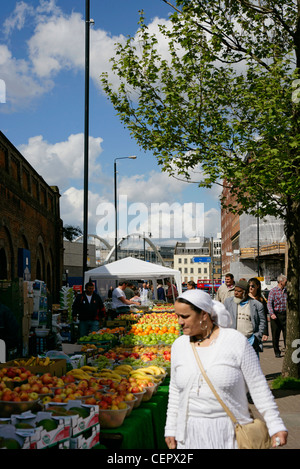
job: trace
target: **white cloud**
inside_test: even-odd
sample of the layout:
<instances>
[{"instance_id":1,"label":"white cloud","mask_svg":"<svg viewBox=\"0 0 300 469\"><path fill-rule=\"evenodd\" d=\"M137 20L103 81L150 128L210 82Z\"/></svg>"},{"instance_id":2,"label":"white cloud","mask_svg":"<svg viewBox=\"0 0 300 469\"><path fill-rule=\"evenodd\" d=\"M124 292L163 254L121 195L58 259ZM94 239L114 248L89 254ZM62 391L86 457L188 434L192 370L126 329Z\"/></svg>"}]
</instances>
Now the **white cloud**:
<instances>
[{"instance_id":1,"label":"white cloud","mask_svg":"<svg viewBox=\"0 0 300 469\"><path fill-rule=\"evenodd\" d=\"M18 2L14 11L4 22L4 30L7 37L13 33L15 29L19 30L25 27L28 21L34 22L35 26L34 32L27 42L28 55L23 59L17 59L7 45L0 45L0 77L6 81L8 100L14 107L27 105L32 100L50 91L55 85L55 78L61 71L68 70L73 72L84 71L85 63L85 20L81 13L73 12L69 15L64 14L56 4L55 0L40 0L40 3L36 9L24 1ZM114 56L116 43L125 44L126 38L122 35L114 36L95 25L90 30L90 75L96 86L100 89L100 74L106 71L109 73L111 82L116 84L117 79L111 72L110 58ZM149 26L151 32L158 32L158 23L167 23L166 21L155 18ZM160 34L159 50L164 54L166 53L166 42Z\"/></svg>"},{"instance_id":2,"label":"white cloud","mask_svg":"<svg viewBox=\"0 0 300 469\"><path fill-rule=\"evenodd\" d=\"M23 1L19 1L16 5L15 9L11 15L4 21L3 27L3 31L6 36L10 35L14 29L21 30L24 26L26 20L28 16L32 16L34 13L34 8Z\"/></svg>"},{"instance_id":3,"label":"white cloud","mask_svg":"<svg viewBox=\"0 0 300 469\"><path fill-rule=\"evenodd\" d=\"M84 135L81 133L70 135L66 141L56 143L52 144L44 140L42 135L29 138L28 144L23 144L18 149L34 168L45 180L50 185L57 185L62 192L69 184L71 180L83 180L84 168ZM97 177L99 178L101 174L101 166L97 163L97 159L100 155L102 151L101 144L103 139L99 138L89 137L89 172L92 179Z\"/></svg>"},{"instance_id":4,"label":"white cloud","mask_svg":"<svg viewBox=\"0 0 300 469\"><path fill-rule=\"evenodd\" d=\"M174 196L177 200L181 198L182 191L186 188L186 183L177 180L169 176L164 172L151 171L149 174L133 175L130 177L122 177L118 185L118 194L126 194L129 202L143 202L148 201L148 203L161 202L169 202L174 201Z\"/></svg>"},{"instance_id":5,"label":"white cloud","mask_svg":"<svg viewBox=\"0 0 300 469\"><path fill-rule=\"evenodd\" d=\"M11 105L13 109L26 105L36 98L41 96L52 88L53 84L50 80L46 79L41 82L33 75L28 61L21 59L17 59L13 57L11 52L6 45L0 45L0 76L6 82L7 96L7 100ZM8 111L7 106L2 110Z\"/></svg>"},{"instance_id":6,"label":"white cloud","mask_svg":"<svg viewBox=\"0 0 300 469\"><path fill-rule=\"evenodd\" d=\"M213 208L204 213L204 228L205 236L216 236L218 232L219 234L221 231L221 222L220 211L214 208Z\"/></svg>"},{"instance_id":7,"label":"white cloud","mask_svg":"<svg viewBox=\"0 0 300 469\"><path fill-rule=\"evenodd\" d=\"M70 187L65 191L61 194L60 205L60 212L62 220L64 225L78 226L82 228L83 226L83 207L84 193L83 189L78 189L74 187ZM98 205L105 202L105 199L98 194L88 191L88 228L89 234L96 234L96 227L98 220L96 214Z\"/></svg>"}]
</instances>

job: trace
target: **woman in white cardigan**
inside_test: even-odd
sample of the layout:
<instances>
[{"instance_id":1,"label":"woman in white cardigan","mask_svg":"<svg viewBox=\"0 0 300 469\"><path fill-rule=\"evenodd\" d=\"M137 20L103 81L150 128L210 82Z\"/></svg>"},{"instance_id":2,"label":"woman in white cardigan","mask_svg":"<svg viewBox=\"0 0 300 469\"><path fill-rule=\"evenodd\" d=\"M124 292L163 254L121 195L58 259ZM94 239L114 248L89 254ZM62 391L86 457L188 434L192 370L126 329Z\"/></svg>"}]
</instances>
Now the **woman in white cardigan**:
<instances>
[{"instance_id":1,"label":"woman in white cardigan","mask_svg":"<svg viewBox=\"0 0 300 469\"><path fill-rule=\"evenodd\" d=\"M248 408L247 391L249 391L256 407L265 420L272 440L272 446L285 445L287 440L287 430L279 415L278 408L261 369L256 353L243 335L230 327L232 318L220 302L213 301L209 295L199 290L187 290L175 301L175 309L183 334L172 344L171 359L171 375L165 435L165 440L169 449L237 449L233 424L202 376L190 342L195 342L196 348L206 372L219 395L235 416L239 423L244 424L252 421Z\"/></svg>"}]
</instances>

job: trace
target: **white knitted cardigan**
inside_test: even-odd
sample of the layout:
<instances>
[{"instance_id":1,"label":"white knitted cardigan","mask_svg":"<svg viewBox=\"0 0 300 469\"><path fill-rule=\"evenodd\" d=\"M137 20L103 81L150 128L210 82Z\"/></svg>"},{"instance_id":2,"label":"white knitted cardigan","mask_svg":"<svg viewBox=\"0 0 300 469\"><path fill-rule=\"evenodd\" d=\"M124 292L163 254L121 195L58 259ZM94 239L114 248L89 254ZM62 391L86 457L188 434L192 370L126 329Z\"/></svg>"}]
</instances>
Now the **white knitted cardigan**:
<instances>
[{"instance_id":1,"label":"white knitted cardigan","mask_svg":"<svg viewBox=\"0 0 300 469\"><path fill-rule=\"evenodd\" d=\"M270 436L280 431L286 431L286 427L279 415L277 405L262 372L259 360L253 348L242 334L233 329L220 329L219 335L214 344L210 345L213 356L209 368L205 370L216 390L222 399L235 416L239 423L244 424L252 421L248 409L247 391L248 389L256 407L266 422ZM175 436L176 440L181 442L185 441L189 394L193 383L201 374L191 346L189 336L182 335L173 343L171 353L171 374L165 436Z\"/></svg>"}]
</instances>

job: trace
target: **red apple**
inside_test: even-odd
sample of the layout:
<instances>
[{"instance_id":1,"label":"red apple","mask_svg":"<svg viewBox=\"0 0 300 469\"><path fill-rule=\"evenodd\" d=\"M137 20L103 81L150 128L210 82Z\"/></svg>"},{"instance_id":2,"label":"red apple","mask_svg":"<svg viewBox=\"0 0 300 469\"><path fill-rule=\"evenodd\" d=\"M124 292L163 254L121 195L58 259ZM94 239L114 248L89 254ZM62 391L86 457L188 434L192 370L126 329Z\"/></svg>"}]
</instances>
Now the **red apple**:
<instances>
[{"instance_id":1,"label":"red apple","mask_svg":"<svg viewBox=\"0 0 300 469\"><path fill-rule=\"evenodd\" d=\"M101 400L98 404L101 409L105 409L109 408L109 404L106 402L102 400L102 402Z\"/></svg>"},{"instance_id":2,"label":"red apple","mask_svg":"<svg viewBox=\"0 0 300 469\"><path fill-rule=\"evenodd\" d=\"M35 382L37 383L33 383L31 386L31 390L32 392L36 392L39 393L41 388L44 385L41 383Z\"/></svg>"},{"instance_id":3,"label":"red apple","mask_svg":"<svg viewBox=\"0 0 300 469\"><path fill-rule=\"evenodd\" d=\"M12 392L10 391L4 391L2 395L2 401L11 401L12 399Z\"/></svg>"},{"instance_id":4,"label":"red apple","mask_svg":"<svg viewBox=\"0 0 300 469\"><path fill-rule=\"evenodd\" d=\"M62 397L59 395L57 395L52 398L52 402L62 402Z\"/></svg>"},{"instance_id":5,"label":"red apple","mask_svg":"<svg viewBox=\"0 0 300 469\"><path fill-rule=\"evenodd\" d=\"M93 397L89 397L91 398L87 398L85 401L85 404L92 405L96 405L97 403L96 399Z\"/></svg>"},{"instance_id":6,"label":"red apple","mask_svg":"<svg viewBox=\"0 0 300 469\"><path fill-rule=\"evenodd\" d=\"M24 381L28 379L28 377L27 373L23 372L19 375L19 376L22 381Z\"/></svg>"},{"instance_id":7,"label":"red apple","mask_svg":"<svg viewBox=\"0 0 300 469\"><path fill-rule=\"evenodd\" d=\"M42 394L47 394L51 393L51 389L47 386L44 386L38 391Z\"/></svg>"},{"instance_id":8,"label":"red apple","mask_svg":"<svg viewBox=\"0 0 300 469\"><path fill-rule=\"evenodd\" d=\"M75 378L71 375L67 375L62 378L65 383L73 383L75 382Z\"/></svg>"},{"instance_id":9,"label":"red apple","mask_svg":"<svg viewBox=\"0 0 300 469\"><path fill-rule=\"evenodd\" d=\"M138 393L142 391L142 389L138 386L133 386L132 388L131 386L130 392L133 393Z\"/></svg>"},{"instance_id":10,"label":"red apple","mask_svg":"<svg viewBox=\"0 0 300 469\"><path fill-rule=\"evenodd\" d=\"M53 380L52 377L52 375L50 373L46 373L42 375L41 380L43 384L51 384Z\"/></svg>"},{"instance_id":11,"label":"red apple","mask_svg":"<svg viewBox=\"0 0 300 469\"><path fill-rule=\"evenodd\" d=\"M21 401L28 401L29 399L29 395L26 391L22 391L19 396L20 396Z\"/></svg>"}]
</instances>

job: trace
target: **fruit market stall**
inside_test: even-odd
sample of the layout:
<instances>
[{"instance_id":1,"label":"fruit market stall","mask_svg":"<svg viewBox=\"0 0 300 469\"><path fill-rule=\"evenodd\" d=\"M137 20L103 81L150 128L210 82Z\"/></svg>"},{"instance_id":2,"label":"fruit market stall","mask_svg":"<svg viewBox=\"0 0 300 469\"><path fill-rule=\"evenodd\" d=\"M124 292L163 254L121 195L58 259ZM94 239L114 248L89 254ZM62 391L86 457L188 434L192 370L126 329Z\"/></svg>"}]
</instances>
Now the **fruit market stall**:
<instances>
[{"instance_id":1,"label":"fruit market stall","mask_svg":"<svg viewBox=\"0 0 300 469\"><path fill-rule=\"evenodd\" d=\"M173 279L180 294L182 290L181 275L180 271L154 264L130 257L126 257L126 258L86 271L84 275L84 280L86 284L89 280L97 282L97 289L100 293L101 296L105 297L109 288L114 280L135 280L146 279L153 282L155 295L157 294L157 280L163 280L167 278Z\"/></svg>"},{"instance_id":2,"label":"fruit market stall","mask_svg":"<svg viewBox=\"0 0 300 469\"><path fill-rule=\"evenodd\" d=\"M165 422L168 396L168 382L170 370L170 352L171 344L180 334L175 313L160 312L143 315L127 328L103 329L76 344L78 354L83 356L84 360L73 361L72 366L66 360L49 356L39 356L17 359L0 365L0 446L28 449L56 448L87 449L93 448L104 449L166 449L163 435Z\"/></svg>"}]
</instances>

